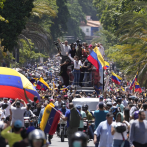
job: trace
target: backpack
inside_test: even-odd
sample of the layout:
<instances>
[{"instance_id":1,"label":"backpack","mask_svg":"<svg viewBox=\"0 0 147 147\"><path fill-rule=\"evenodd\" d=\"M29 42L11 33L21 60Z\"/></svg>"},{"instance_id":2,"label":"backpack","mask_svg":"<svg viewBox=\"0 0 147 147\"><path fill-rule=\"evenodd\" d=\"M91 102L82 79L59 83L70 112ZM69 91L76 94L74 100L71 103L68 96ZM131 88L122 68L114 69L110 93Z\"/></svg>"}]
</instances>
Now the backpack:
<instances>
[{"instance_id":1,"label":"backpack","mask_svg":"<svg viewBox=\"0 0 147 147\"><path fill-rule=\"evenodd\" d=\"M70 115L69 126L70 128L74 128L77 127L78 129L80 122L80 116L76 108L74 106L70 111Z\"/></svg>"}]
</instances>

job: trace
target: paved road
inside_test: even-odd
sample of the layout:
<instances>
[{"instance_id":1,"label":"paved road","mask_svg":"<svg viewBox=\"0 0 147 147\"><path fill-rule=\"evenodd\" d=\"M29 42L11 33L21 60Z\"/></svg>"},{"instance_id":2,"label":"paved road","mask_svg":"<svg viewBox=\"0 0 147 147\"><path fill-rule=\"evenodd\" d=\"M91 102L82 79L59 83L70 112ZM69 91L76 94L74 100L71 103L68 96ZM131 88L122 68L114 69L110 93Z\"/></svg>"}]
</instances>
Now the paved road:
<instances>
[{"instance_id":1,"label":"paved road","mask_svg":"<svg viewBox=\"0 0 147 147\"><path fill-rule=\"evenodd\" d=\"M61 142L61 140L58 136L57 138L57 135L55 134L52 140L52 144L49 146L56 147L68 147L68 142L67 137L64 142ZM88 147L95 147L93 143L93 141L90 141L88 145Z\"/></svg>"}]
</instances>

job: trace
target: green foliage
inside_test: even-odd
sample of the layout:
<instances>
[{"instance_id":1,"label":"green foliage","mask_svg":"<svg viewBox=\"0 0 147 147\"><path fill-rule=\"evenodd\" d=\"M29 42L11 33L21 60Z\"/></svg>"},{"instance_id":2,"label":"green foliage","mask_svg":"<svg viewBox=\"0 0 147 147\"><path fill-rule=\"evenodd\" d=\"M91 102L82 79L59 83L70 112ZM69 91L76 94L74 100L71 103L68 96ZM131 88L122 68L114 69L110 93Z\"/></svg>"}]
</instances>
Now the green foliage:
<instances>
[{"instance_id":1,"label":"green foliage","mask_svg":"<svg viewBox=\"0 0 147 147\"><path fill-rule=\"evenodd\" d=\"M40 57L44 57L45 58L48 56L41 54L43 53L35 53L37 52L34 47L34 45L31 41L30 39L29 42L30 45L28 45L28 43L24 40L22 39L21 41L23 46L24 47L19 49L20 59L19 58L20 62L21 66L22 65L27 62L33 59L34 60L36 60Z\"/></svg>"},{"instance_id":2,"label":"green foliage","mask_svg":"<svg viewBox=\"0 0 147 147\"><path fill-rule=\"evenodd\" d=\"M85 36L81 29L79 28L80 24L81 21L85 21L86 22L85 18L85 14L83 13L82 8L79 4L78 0L73 0L75 1L69 0L68 7L70 15L70 19L69 17L67 24L68 28L68 31L67 36L74 36L74 40L71 40L71 42L75 41L78 38L82 40L83 40Z\"/></svg>"},{"instance_id":3,"label":"green foliage","mask_svg":"<svg viewBox=\"0 0 147 147\"><path fill-rule=\"evenodd\" d=\"M118 38L112 33L106 30L102 29L99 30L99 31L95 33L95 36L99 36L97 37L92 40L92 44L94 45L96 43L102 43L103 47L104 45L105 50L108 49L109 49L109 47L117 44L118 42Z\"/></svg>"},{"instance_id":4,"label":"green foliage","mask_svg":"<svg viewBox=\"0 0 147 147\"><path fill-rule=\"evenodd\" d=\"M63 36L67 30L67 21L69 17L69 10L67 6L67 0L56 0L56 4L58 8L58 10L57 17L51 19L52 23L51 27L50 27L52 38L53 40L51 41L55 40L59 37Z\"/></svg>"},{"instance_id":5,"label":"green foliage","mask_svg":"<svg viewBox=\"0 0 147 147\"><path fill-rule=\"evenodd\" d=\"M26 21L27 21L27 17L29 17L33 7L33 0L6 0L6 3L5 1L3 9L0 9L0 15L1 15L10 22L8 23L7 23L0 21L0 37L2 40L2 46L4 46L6 52L6 50L12 51L15 45L16 47L17 43L17 38L21 32L25 27Z\"/></svg>"}]
</instances>

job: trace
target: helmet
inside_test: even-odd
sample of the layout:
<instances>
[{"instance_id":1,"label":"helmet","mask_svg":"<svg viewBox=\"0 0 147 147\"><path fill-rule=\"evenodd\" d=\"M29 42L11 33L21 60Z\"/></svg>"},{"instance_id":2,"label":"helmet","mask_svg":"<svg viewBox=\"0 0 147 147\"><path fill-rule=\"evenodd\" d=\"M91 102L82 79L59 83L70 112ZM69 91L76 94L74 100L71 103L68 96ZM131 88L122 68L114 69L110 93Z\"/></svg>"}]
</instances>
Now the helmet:
<instances>
[{"instance_id":1,"label":"helmet","mask_svg":"<svg viewBox=\"0 0 147 147\"><path fill-rule=\"evenodd\" d=\"M3 103L2 106L2 108L3 110L7 108L8 104L7 103Z\"/></svg>"},{"instance_id":2,"label":"helmet","mask_svg":"<svg viewBox=\"0 0 147 147\"><path fill-rule=\"evenodd\" d=\"M41 147L45 146L44 145L45 136L44 132L38 129L33 130L30 134L29 132L29 137L28 137L30 145L32 146L30 147L33 147L33 140L40 139L42 139L42 146Z\"/></svg>"},{"instance_id":3,"label":"helmet","mask_svg":"<svg viewBox=\"0 0 147 147\"><path fill-rule=\"evenodd\" d=\"M112 102L108 102L105 104L109 107L112 107Z\"/></svg>"},{"instance_id":4,"label":"helmet","mask_svg":"<svg viewBox=\"0 0 147 147\"><path fill-rule=\"evenodd\" d=\"M138 119L139 117L139 111L135 111L133 115L134 116L134 120Z\"/></svg>"},{"instance_id":5,"label":"helmet","mask_svg":"<svg viewBox=\"0 0 147 147\"><path fill-rule=\"evenodd\" d=\"M107 102L111 102L113 101L109 98L107 99L106 100L106 104Z\"/></svg>"},{"instance_id":6,"label":"helmet","mask_svg":"<svg viewBox=\"0 0 147 147\"><path fill-rule=\"evenodd\" d=\"M120 133L124 133L122 132L126 131L126 127L123 123L119 122L118 122L115 127L116 131L116 132Z\"/></svg>"},{"instance_id":7,"label":"helmet","mask_svg":"<svg viewBox=\"0 0 147 147\"><path fill-rule=\"evenodd\" d=\"M66 104L67 103L63 102L62 101L61 106L66 106Z\"/></svg>"},{"instance_id":8,"label":"helmet","mask_svg":"<svg viewBox=\"0 0 147 147\"><path fill-rule=\"evenodd\" d=\"M123 99L119 98L118 97L117 102L121 103L123 101L121 100Z\"/></svg>"},{"instance_id":9,"label":"helmet","mask_svg":"<svg viewBox=\"0 0 147 147\"><path fill-rule=\"evenodd\" d=\"M80 142L80 147L87 147L88 136L83 132L79 131L75 133L74 133L71 138L72 147L76 147L78 142L78 145Z\"/></svg>"},{"instance_id":10,"label":"helmet","mask_svg":"<svg viewBox=\"0 0 147 147\"><path fill-rule=\"evenodd\" d=\"M118 112L120 112L118 107L114 106L112 107L111 107L109 111L112 113L113 113L114 117L115 120L116 118L116 116Z\"/></svg>"},{"instance_id":11,"label":"helmet","mask_svg":"<svg viewBox=\"0 0 147 147\"><path fill-rule=\"evenodd\" d=\"M31 104L29 103L27 103L27 107L31 107Z\"/></svg>"},{"instance_id":12,"label":"helmet","mask_svg":"<svg viewBox=\"0 0 147 147\"><path fill-rule=\"evenodd\" d=\"M82 106L82 110L87 111L88 110L88 106L89 105L85 104Z\"/></svg>"}]
</instances>

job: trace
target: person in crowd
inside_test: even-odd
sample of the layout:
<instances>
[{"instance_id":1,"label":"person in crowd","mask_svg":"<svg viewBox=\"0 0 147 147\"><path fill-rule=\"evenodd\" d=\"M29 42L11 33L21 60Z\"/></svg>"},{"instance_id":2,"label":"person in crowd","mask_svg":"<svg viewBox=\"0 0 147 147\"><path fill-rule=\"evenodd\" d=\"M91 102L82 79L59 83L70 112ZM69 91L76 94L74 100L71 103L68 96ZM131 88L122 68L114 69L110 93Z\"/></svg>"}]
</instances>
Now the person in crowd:
<instances>
[{"instance_id":1,"label":"person in crowd","mask_svg":"<svg viewBox=\"0 0 147 147\"><path fill-rule=\"evenodd\" d=\"M64 102L61 100L61 95L58 95L57 97L57 101L55 103L56 108L59 109L61 108L61 104Z\"/></svg>"},{"instance_id":2,"label":"person in crowd","mask_svg":"<svg viewBox=\"0 0 147 147\"><path fill-rule=\"evenodd\" d=\"M24 117L35 117L35 113L34 115L33 112L29 109L31 109L31 104L29 102L27 105L27 108L24 113Z\"/></svg>"},{"instance_id":3,"label":"person in crowd","mask_svg":"<svg viewBox=\"0 0 147 147\"><path fill-rule=\"evenodd\" d=\"M71 103L70 102L69 107L70 110L65 113L65 116L61 115L61 118L65 121L67 121L67 131L68 141L69 147L71 147L71 138L74 133L78 131L79 123L78 126L73 126L75 127L71 126L71 125L70 122L71 124L70 117L74 117L75 118L71 120L74 121L72 120L76 121L80 118L81 119L80 113L77 109L77 114L79 114L74 116L70 116L71 114L71 110L75 108L74 107L73 103Z\"/></svg>"},{"instance_id":4,"label":"person in crowd","mask_svg":"<svg viewBox=\"0 0 147 147\"><path fill-rule=\"evenodd\" d=\"M106 120L100 123L96 129L94 133L94 144L98 144L97 137L100 136L99 147L112 147L113 137L113 135L111 133L111 125L113 121L113 114L110 112L108 112L106 116Z\"/></svg>"},{"instance_id":5,"label":"person in crowd","mask_svg":"<svg viewBox=\"0 0 147 147\"><path fill-rule=\"evenodd\" d=\"M122 113L123 113L125 107L122 103L122 99L121 98L117 98L117 103L116 107L119 107Z\"/></svg>"},{"instance_id":6,"label":"person in crowd","mask_svg":"<svg viewBox=\"0 0 147 147\"><path fill-rule=\"evenodd\" d=\"M129 139L130 141L131 147L146 147L147 145L147 121L145 119L145 115L144 111L139 111L139 119L135 120L132 124L131 126Z\"/></svg>"},{"instance_id":7,"label":"person in crowd","mask_svg":"<svg viewBox=\"0 0 147 147\"><path fill-rule=\"evenodd\" d=\"M33 113L35 116L39 116L41 109L41 102L39 102L38 104L37 102L36 108L35 110L33 106L34 111L33 109Z\"/></svg>"},{"instance_id":8,"label":"person in crowd","mask_svg":"<svg viewBox=\"0 0 147 147\"><path fill-rule=\"evenodd\" d=\"M5 114L4 114L7 121L10 121L12 117L10 114L11 109L10 111L11 108L11 104L8 100L8 98L4 97L2 102L0 102L0 106L2 106L2 104L7 104L7 107L3 110L5 110Z\"/></svg>"},{"instance_id":9,"label":"person in crowd","mask_svg":"<svg viewBox=\"0 0 147 147\"><path fill-rule=\"evenodd\" d=\"M0 135L0 146L2 147L6 147L7 144L5 138L4 138ZM2 130L4 130L8 125L5 123L3 122L5 121L0 121L0 133L1 135Z\"/></svg>"},{"instance_id":10,"label":"person in crowd","mask_svg":"<svg viewBox=\"0 0 147 147\"><path fill-rule=\"evenodd\" d=\"M16 120L13 124L12 122L12 126L9 126L6 128L1 132L1 136L3 137L8 141L9 147L13 147L14 143L22 140L22 138L20 134L21 130L21 129L23 126L23 124L21 120ZM11 129L14 129L14 132L13 133L9 132ZM12 117L13 119L13 116Z\"/></svg>"},{"instance_id":11,"label":"person in crowd","mask_svg":"<svg viewBox=\"0 0 147 147\"><path fill-rule=\"evenodd\" d=\"M22 123L22 127L24 127L24 112L26 111L27 107L26 103L23 101L25 100L18 100L18 97L13 104L11 106L11 112L12 118L12 122L13 124L16 120L20 120ZM25 107L20 107L20 101L24 104ZM13 106L16 105L16 107Z\"/></svg>"},{"instance_id":12,"label":"person in crowd","mask_svg":"<svg viewBox=\"0 0 147 147\"><path fill-rule=\"evenodd\" d=\"M128 132L130 128L130 124L126 121L124 121L123 115L120 111L119 113L117 113L116 117L116 121L112 123L111 127L112 125L111 132L113 136L113 147L121 147L122 143L123 145L124 140L127 140L127 132ZM121 133L117 131L117 125L123 125L126 129L121 132Z\"/></svg>"},{"instance_id":13,"label":"person in crowd","mask_svg":"<svg viewBox=\"0 0 147 147\"><path fill-rule=\"evenodd\" d=\"M104 110L104 104L105 103L101 102L99 104L99 110L97 110L94 112L95 124L95 130L101 122L106 120L106 113L107 115L108 111ZM96 142L95 147L98 147L99 139L100 141L100 136L97 136L97 144Z\"/></svg>"},{"instance_id":14,"label":"person in crowd","mask_svg":"<svg viewBox=\"0 0 147 147\"><path fill-rule=\"evenodd\" d=\"M44 132L38 129L33 130L31 133L30 132L28 138L30 147L45 147L46 143L46 140Z\"/></svg>"},{"instance_id":15,"label":"person in crowd","mask_svg":"<svg viewBox=\"0 0 147 147\"><path fill-rule=\"evenodd\" d=\"M78 55L77 57L76 55L74 60L70 55L69 56L67 52L67 54L71 61L73 61L74 65L74 80L73 85L75 85L79 87L80 75L80 66L83 67L84 63L82 65L81 59L80 61Z\"/></svg>"},{"instance_id":16,"label":"person in crowd","mask_svg":"<svg viewBox=\"0 0 147 147\"><path fill-rule=\"evenodd\" d=\"M73 59L76 54L76 52L75 45L72 45L72 48L69 52L70 55L71 53L71 56Z\"/></svg>"},{"instance_id":17,"label":"person in crowd","mask_svg":"<svg viewBox=\"0 0 147 147\"><path fill-rule=\"evenodd\" d=\"M78 129L79 131L83 131L84 127L83 123L84 121L85 119L86 121L86 113L85 112L81 110L81 106L77 106L78 111L80 112L81 116L80 124Z\"/></svg>"},{"instance_id":18,"label":"person in crowd","mask_svg":"<svg viewBox=\"0 0 147 147\"><path fill-rule=\"evenodd\" d=\"M80 131L79 131L75 133L74 133L71 138L71 142L72 146L70 147L87 147L88 137L86 134Z\"/></svg>"}]
</instances>

